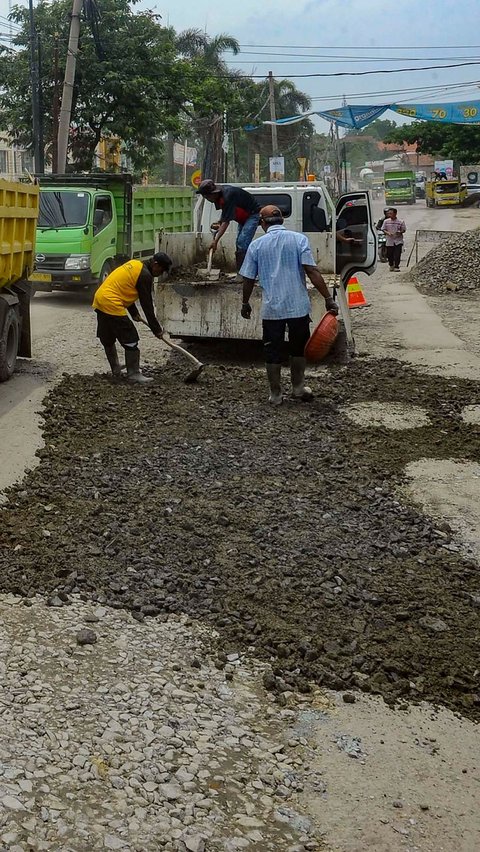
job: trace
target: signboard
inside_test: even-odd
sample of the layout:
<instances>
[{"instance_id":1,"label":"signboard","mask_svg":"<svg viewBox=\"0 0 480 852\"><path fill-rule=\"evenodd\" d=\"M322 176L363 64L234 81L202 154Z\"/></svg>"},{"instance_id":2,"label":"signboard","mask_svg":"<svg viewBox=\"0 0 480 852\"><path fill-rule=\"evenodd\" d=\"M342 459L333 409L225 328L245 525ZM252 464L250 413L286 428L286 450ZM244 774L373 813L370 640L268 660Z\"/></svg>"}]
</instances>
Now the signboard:
<instances>
[{"instance_id":1,"label":"signboard","mask_svg":"<svg viewBox=\"0 0 480 852\"><path fill-rule=\"evenodd\" d=\"M186 153L186 163L187 167L195 167L197 160L197 148L189 147L183 144L178 143L174 143L174 163L183 166L185 163L185 151Z\"/></svg>"},{"instance_id":2,"label":"signboard","mask_svg":"<svg viewBox=\"0 0 480 852\"><path fill-rule=\"evenodd\" d=\"M331 173L331 165L327 164L325 164L324 167L324 174L326 175L330 175Z\"/></svg>"},{"instance_id":3,"label":"signboard","mask_svg":"<svg viewBox=\"0 0 480 852\"><path fill-rule=\"evenodd\" d=\"M259 182L260 184L260 155L259 153L255 153L254 162L254 182L258 184Z\"/></svg>"},{"instance_id":4,"label":"signboard","mask_svg":"<svg viewBox=\"0 0 480 852\"><path fill-rule=\"evenodd\" d=\"M198 188L202 180L201 170L195 170L191 176L191 182L194 188Z\"/></svg>"},{"instance_id":5,"label":"signboard","mask_svg":"<svg viewBox=\"0 0 480 852\"><path fill-rule=\"evenodd\" d=\"M278 156L280 157L272 157L269 159L270 169L270 181L283 181L285 178L285 166L284 157Z\"/></svg>"},{"instance_id":6,"label":"signboard","mask_svg":"<svg viewBox=\"0 0 480 852\"><path fill-rule=\"evenodd\" d=\"M410 259L415 248L416 263L419 263L419 245L424 244L437 244L449 239L454 233L460 233L455 231L418 229L415 234L415 241L408 259L407 266L409 265ZM429 247L427 251L431 250Z\"/></svg>"},{"instance_id":7,"label":"signboard","mask_svg":"<svg viewBox=\"0 0 480 852\"><path fill-rule=\"evenodd\" d=\"M434 170L440 172L440 173L444 172L448 178L452 178L454 174L453 162L452 158L447 160L441 160L443 161L438 160L434 162Z\"/></svg>"},{"instance_id":8,"label":"signboard","mask_svg":"<svg viewBox=\"0 0 480 852\"><path fill-rule=\"evenodd\" d=\"M451 237L454 232L453 231L435 230L416 230L416 238L417 242L433 243L437 243L446 240Z\"/></svg>"}]
</instances>

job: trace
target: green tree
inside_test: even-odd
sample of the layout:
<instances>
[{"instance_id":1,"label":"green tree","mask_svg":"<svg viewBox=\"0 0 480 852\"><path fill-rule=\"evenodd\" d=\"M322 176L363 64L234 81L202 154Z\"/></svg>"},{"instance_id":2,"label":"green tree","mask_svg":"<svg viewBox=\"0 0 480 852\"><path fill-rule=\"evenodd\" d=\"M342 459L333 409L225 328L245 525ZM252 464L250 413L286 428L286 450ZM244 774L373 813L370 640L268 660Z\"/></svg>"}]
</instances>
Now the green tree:
<instances>
[{"instance_id":1,"label":"green tree","mask_svg":"<svg viewBox=\"0 0 480 852\"><path fill-rule=\"evenodd\" d=\"M387 119L376 119L364 128L357 132L359 136L366 136L383 142L389 134L393 133L397 129L397 125L394 121Z\"/></svg>"},{"instance_id":2,"label":"green tree","mask_svg":"<svg viewBox=\"0 0 480 852\"><path fill-rule=\"evenodd\" d=\"M87 170L91 168L95 149L102 135L121 138L136 168L146 168L161 156L163 148L161 133L178 125L178 116L195 81L191 66L178 58L173 30L161 26L152 12L133 12L128 0L99 0L100 19L98 29L103 48L104 59L99 59L91 29L86 22L82 22L74 90L70 142L70 152L75 169ZM51 153L52 141L56 134L57 108L64 72L71 8L70 0L58 0L54 3L41 0L35 9L36 23L42 46L43 115L47 155ZM11 133L15 141L28 146L32 145L28 44L28 13L25 8L16 6L12 17L22 30L16 40L17 51L0 50L0 76L2 83L0 94L0 125Z\"/></svg>"},{"instance_id":3,"label":"green tree","mask_svg":"<svg viewBox=\"0 0 480 852\"><path fill-rule=\"evenodd\" d=\"M259 153L261 160L261 175L264 180L269 178L269 158L272 154L272 143L271 126L261 124L265 120L270 118L268 84L264 83L252 84L242 91L242 104L235 116L239 128L235 136L237 153L238 171L251 181L254 168L254 154ZM277 126L278 152L285 157L285 167L287 179L297 179L299 170L297 157L305 157L311 159L311 146L314 134L314 127L309 118L289 126ZM279 118L302 114L310 109L311 102L307 95L296 88L295 84L289 80L274 80L274 89L276 113ZM244 127L250 125L256 129L246 131L241 129L242 122Z\"/></svg>"},{"instance_id":4,"label":"green tree","mask_svg":"<svg viewBox=\"0 0 480 852\"><path fill-rule=\"evenodd\" d=\"M385 138L385 142L405 143L410 144L417 143L419 153L428 154L440 158L452 159L465 164L480 162L480 128L476 126L446 124L428 121L416 121L411 124L399 127Z\"/></svg>"}]
</instances>

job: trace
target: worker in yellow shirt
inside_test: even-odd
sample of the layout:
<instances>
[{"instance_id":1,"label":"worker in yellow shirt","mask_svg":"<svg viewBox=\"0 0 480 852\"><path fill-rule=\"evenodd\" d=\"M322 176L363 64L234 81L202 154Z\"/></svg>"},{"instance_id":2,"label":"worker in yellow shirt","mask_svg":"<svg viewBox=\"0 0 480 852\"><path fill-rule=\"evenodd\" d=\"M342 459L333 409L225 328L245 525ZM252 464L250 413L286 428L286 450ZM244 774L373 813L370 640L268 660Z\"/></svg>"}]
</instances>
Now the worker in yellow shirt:
<instances>
[{"instance_id":1,"label":"worker in yellow shirt","mask_svg":"<svg viewBox=\"0 0 480 852\"><path fill-rule=\"evenodd\" d=\"M139 300L149 327L155 336L161 338L163 330L156 316L153 301L153 284L155 278L171 269L172 261L167 254L160 252L154 255L152 259L145 262L138 260L131 260L113 270L97 289L92 305L97 314L97 335L105 350L114 378L120 378L121 370L116 347L117 340L124 349L127 371L127 379L131 382L144 384L153 380L142 375L140 367L139 335L132 321L127 315L127 311L135 322L143 321L135 302Z\"/></svg>"}]
</instances>

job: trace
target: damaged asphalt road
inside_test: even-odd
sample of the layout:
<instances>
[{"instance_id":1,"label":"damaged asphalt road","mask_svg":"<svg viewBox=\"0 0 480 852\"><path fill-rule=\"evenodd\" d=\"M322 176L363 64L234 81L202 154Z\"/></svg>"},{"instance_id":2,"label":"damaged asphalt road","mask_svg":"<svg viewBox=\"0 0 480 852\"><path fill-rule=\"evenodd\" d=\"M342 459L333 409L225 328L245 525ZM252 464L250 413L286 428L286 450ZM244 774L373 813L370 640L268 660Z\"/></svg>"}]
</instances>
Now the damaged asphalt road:
<instances>
[{"instance_id":1,"label":"damaged asphalt road","mask_svg":"<svg viewBox=\"0 0 480 852\"><path fill-rule=\"evenodd\" d=\"M387 702L424 699L443 704L470 717L480 719L478 656L480 587L477 564L458 553L448 524L437 525L400 497L404 465L422 457L479 459L480 427L464 424L459 414L464 406L480 402L480 386L471 382L422 375L396 362L357 361L345 369L333 369L313 380L317 396L310 406L288 403L273 412L266 403L264 371L211 366L197 386L182 385L182 371L171 367L155 373L157 381L146 389L111 384L103 377L67 376L48 396L45 411L45 448L40 451L41 464L8 493L9 502L2 510L0 589L28 596L38 593L53 596L52 603L67 606L70 593L131 610L136 618L183 611L209 622L219 631L218 657L253 646L258 657L272 660L273 674L265 685L281 693L291 688L308 691L309 680L334 689L358 688L382 695ZM432 425L401 431L354 426L338 409L343 404L373 400L420 405L427 410Z\"/></svg>"}]
</instances>

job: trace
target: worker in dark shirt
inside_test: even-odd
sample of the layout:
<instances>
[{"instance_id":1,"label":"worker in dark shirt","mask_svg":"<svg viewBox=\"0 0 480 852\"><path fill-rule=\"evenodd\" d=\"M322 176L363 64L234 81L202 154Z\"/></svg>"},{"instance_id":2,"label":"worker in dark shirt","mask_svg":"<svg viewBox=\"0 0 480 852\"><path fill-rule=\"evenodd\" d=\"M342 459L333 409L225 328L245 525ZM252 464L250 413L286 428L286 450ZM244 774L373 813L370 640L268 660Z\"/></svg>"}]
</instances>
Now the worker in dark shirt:
<instances>
[{"instance_id":1,"label":"worker in dark shirt","mask_svg":"<svg viewBox=\"0 0 480 852\"><path fill-rule=\"evenodd\" d=\"M214 204L217 210L221 210L220 226L216 232L211 248L215 252L222 237L232 221L236 221L238 225L236 244L236 268L239 272L249 246L259 225L259 219L260 205L250 193L239 187L228 185L217 186L212 180L203 180L196 192Z\"/></svg>"},{"instance_id":2,"label":"worker in dark shirt","mask_svg":"<svg viewBox=\"0 0 480 852\"><path fill-rule=\"evenodd\" d=\"M127 379L131 382L144 384L153 380L142 375L140 367L139 335L134 325L127 315L127 311L135 322L143 321L135 303L139 300L149 327L156 337L161 338L163 330L156 316L153 301L153 283L155 278L171 269L172 262L169 256L161 252L154 255L152 259L145 262L138 260L131 260L112 271L98 288L92 305L97 314L97 336L104 347L114 378L121 378L121 371L116 346L116 340L124 347L127 370Z\"/></svg>"}]
</instances>

